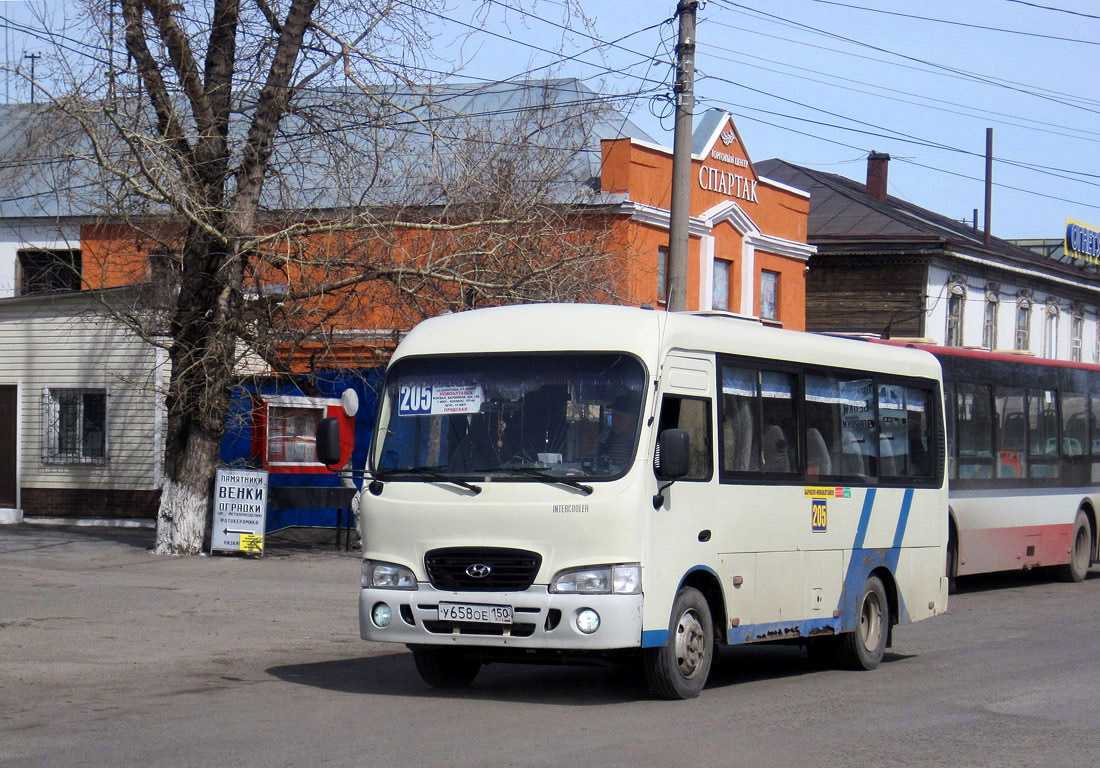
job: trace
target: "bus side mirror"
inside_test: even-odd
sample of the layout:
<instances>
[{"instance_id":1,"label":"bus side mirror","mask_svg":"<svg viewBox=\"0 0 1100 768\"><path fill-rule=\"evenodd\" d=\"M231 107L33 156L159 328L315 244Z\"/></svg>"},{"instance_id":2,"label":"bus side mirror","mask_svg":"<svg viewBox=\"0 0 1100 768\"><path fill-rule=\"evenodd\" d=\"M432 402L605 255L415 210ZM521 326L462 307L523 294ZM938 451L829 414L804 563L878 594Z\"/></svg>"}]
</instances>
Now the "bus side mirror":
<instances>
[{"instance_id":1,"label":"bus side mirror","mask_svg":"<svg viewBox=\"0 0 1100 768\"><path fill-rule=\"evenodd\" d=\"M330 467L338 464L341 458L340 439L340 428L339 419L332 417L322 418L318 425L316 436L316 451L318 461Z\"/></svg>"},{"instance_id":2,"label":"bus side mirror","mask_svg":"<svg viewBox=\"0 0 1100 768\"><path fill-rule=\"evenodd\" d=\"M688 431L680 429L666 429L659 434L659 455L658 474L661 479L672 480L681 478L689 474L691 463L690 438Z\"/></svg>"}]
</instances>

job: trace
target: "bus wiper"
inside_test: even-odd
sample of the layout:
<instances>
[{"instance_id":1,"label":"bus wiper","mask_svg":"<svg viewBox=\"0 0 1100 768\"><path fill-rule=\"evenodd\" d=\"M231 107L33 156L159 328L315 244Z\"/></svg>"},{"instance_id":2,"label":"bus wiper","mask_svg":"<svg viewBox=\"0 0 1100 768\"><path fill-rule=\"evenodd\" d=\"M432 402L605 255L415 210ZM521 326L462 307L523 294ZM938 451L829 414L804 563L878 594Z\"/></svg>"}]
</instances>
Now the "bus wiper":
<instances>
[{"instance_id":1,"label":"bus wiper","mask_svg":"<svg viewBox=\"0 0 1100 768\"><path fill-rule=\"evenodd\" d=\"M499 470L516 472L527 475L548 483L554 483L563 485L583 491L587 496L593 492L593 487L564 476L554 475L544 468L526 465L512 465L500 465Z\"/></svg>"},{"instance_id":2,"label":"bus wiper","mask_svg":"<svg viewBox=\"0 0 1100 768\"><path fill-rule=\"evenodd\" d=\"M445 475L434 470L435 468L408 467L404 468L387 469L375 474L384 480L385 477L400 474L412 475L422 479L426 482L438 482L454 484L471 491L476 495L482 491L481 487L463 480Z\"/></svg>"}]
</instances>

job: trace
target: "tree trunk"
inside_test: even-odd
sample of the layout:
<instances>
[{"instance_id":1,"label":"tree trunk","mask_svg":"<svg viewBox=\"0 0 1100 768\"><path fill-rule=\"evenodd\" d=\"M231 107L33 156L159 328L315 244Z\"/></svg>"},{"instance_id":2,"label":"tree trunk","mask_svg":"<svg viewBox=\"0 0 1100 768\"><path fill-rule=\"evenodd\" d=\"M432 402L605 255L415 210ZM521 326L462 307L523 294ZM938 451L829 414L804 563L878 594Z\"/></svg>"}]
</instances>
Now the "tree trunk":
<instances>
[{"instance_id":1,"label":"tree trunk","mask_svg":"<svg viewBox=\"0 0 1100 768\"><path fill-rule=\"evenodd\" d=\"M183 277L172 324L171 381L166 401L168 412L165 479L158 515L156 553L189 555L201 553L207 528L208 510L233 385L235 353L241 307L242 261L231 251L192 236L186 248Z\"/></svg>"},{"instance_id":2,"label":"tree trunk","mask_svg":"<svg viewBox=\"0 0 1100 768\"><path fill-rule=\"evenodd\" d=\"M202 552L209 514L210 491L217 466L220 440L192 428L183 447L175 457L174 466L167 471L162 491L158 515L155 554L193 555Z\"/></svg>"}]
</instances>

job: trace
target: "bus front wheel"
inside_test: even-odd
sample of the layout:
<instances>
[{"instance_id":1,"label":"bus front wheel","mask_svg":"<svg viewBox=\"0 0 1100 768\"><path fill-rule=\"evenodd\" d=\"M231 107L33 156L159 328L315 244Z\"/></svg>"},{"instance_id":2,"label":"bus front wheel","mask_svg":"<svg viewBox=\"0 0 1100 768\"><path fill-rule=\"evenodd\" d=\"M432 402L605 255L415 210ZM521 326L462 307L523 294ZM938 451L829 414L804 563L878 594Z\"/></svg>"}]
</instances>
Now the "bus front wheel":
<instances>
[{"instance_id":1,"label":"bus front wheel","mask_svg":"<svg viewBox=\"0 0 1100 768\"><path fill-rule=\"evenodd\" d=\"M418 672L424 681L433 687L445 689L456 689L466 687L472 683L480 670L482 663L476 656L466 653L459 649L447 647L412 647L412 651L414 662Z\"/></svg>"},{"instance_id":2,"label":"bus front wheel","mask_svg":"<svg viewBox=\"0 0 1100 768\"><path fill-rule=\"evenodd\" d=\"M690 586L678 591L674 601L667 642L661 647L644 649L643 656L646 679L651 691L659 697L669 699L688 699L698 696L707 681L714 654L714 637L712 616L703 594Z\"/></svg>"},{"instance_id":3,"label":"bus front wheel","mask_svg":"<svg viewBox=\"0 0 1100 768\"><path fill-rule=\"evenodd\" d=\"M858 625L854 631L844 633L837 638L837 659L844 668L859 670L870 670L876 668L883 657L890 625L889 605L883 583L879 577L872 575L865 582L859 603L859 617Z\"/></svg>"},{"instance_id":4,"label":"bus front wheel","mask_svg":"<svg viewBox=\"0 0 1100 768\"><path fill-rule=\"evenodd\" d=\"M1061 567L1061 576L1064 581L1071 582L1080 582L1084 580L1091 562L1091 547L1092 543L1091 526L1087 515L1084 510L1079 510L1076 517L1071 540L1070 561Z\"/></svg>"}]
</instances>

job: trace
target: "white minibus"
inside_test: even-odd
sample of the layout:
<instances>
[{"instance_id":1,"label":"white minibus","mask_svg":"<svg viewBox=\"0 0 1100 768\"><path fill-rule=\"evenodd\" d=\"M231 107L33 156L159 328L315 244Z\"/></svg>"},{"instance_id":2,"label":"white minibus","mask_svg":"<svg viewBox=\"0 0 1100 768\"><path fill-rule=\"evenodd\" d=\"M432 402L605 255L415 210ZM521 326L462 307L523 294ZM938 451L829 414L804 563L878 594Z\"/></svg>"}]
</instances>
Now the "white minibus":
<instances>
[{"instance_id":1,"label":"white minibus","mask_svg":"<svg viewBox=\"0 0 1100 768\"><path fill-rule=\"evenodd\" d=\"M422 322L399 344L386 374L362 495L360 527L364 548L359 606L362 639L407 644L422 678L435 687L466 687L486 663L503 661L572 663L621 662L639 665L654 695L677 699L700 694L719 646L770 641L798 642L819 659L859 670L878 666L894 627L945 612L947 520L946 452L940 365L926 352L771 328L727 314L691 314L599 305L542 304L493 308L445 315ZM327 464L339 457L338 425L326 420L318 430L318 455Z\"/></svg>"}]
</instances>

